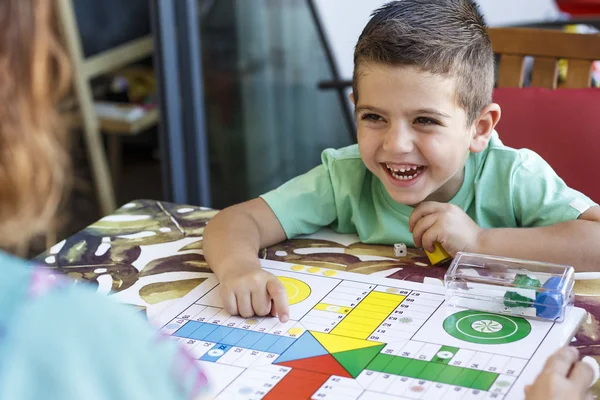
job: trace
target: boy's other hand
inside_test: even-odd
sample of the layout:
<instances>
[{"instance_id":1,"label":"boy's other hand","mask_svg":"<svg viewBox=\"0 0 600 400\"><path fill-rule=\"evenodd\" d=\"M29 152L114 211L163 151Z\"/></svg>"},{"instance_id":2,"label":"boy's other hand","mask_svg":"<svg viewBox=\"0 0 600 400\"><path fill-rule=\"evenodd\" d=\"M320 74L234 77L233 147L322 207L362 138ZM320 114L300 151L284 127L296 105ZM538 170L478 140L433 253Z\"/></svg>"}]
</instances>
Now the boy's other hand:
<instances>
[{"instance_id":1,"label":"boy's other hand","mask_svg":"<svg viewBox=\"0 0 600 400\"><path fill-rule=\"evenodd\" d=\"M592 368L581 361L578 361L579 355L578 350L572 347L563 347L551 356L546 363L542 371L533 383L525 388L526 400L565 400L563 399L575 400L592 399L592 395L588 392L588 388L592 382L594 375Z\"/></svg>"},{"instance_id":2,"label":"boy's other hand","mask_svg":"<svg viewBox=\"0 0 600 400\"><path fill-rule=\"evenodd\" d=\"M220 294L226 311L233 315L239 315L248 318L255 315L260 316L266 316L268 315L277 316L281 322L287 322L289 318L289 311L287 294L284 286L275 275L263 270L260 266L256 267L253 266L242 269L235 269L230 273L224 276L220 277Z\"/></svg>"},{"instance_id":3,"label":"boy's other hand","mask_svg":"<svg viewBox=\"0 0 600 400\"><path fill-rule=\"evenodd\" d=\"M452 256L461 251L476 251L478 238L483 229L476 224L463 210L453 204L436 202L431 201L429 202L424 202L417 206L409 218L409 228L413 235L413 239L416 247L422 247L428 251L432 252L435 250L434 243L439 242L442 247Z\"/></svg>"}]
</instances>

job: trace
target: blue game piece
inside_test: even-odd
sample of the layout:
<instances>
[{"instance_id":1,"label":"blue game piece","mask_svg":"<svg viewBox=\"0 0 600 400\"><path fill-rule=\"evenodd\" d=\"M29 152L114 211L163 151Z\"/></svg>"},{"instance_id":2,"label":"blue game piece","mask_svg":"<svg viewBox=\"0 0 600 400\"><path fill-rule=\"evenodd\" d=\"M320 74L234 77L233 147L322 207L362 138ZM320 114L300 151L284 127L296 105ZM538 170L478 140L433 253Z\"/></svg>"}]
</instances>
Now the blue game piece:
<instances>
[{"instance_id":1,"label":"blue game piece","mask_svg":"<svg viewBox=\"0 0 600 400\"><path fill-rule=\"evenodd\" d=\"M216 362L232 347L226 345L220 344L216 344L216 345L200 358L200 360L205 361L212 362Z\"/></svg>"},{"instance_id":2,"label":"blue game piece","mask_svg":"<svg viewBox=\"0 0 600 400\"><path fill-rule=\"evenodd\" d=\"M561 315L563 304L563 299L561 293L547 292L538 292L536 296L536 302L535 306L536 310L536 316L547 319L555 319ZM543 288L550 289L554 289L560 291L563 283L561 278L557 276L553 276L546 281L543 285Z\"/></svg>"}]
</instances>

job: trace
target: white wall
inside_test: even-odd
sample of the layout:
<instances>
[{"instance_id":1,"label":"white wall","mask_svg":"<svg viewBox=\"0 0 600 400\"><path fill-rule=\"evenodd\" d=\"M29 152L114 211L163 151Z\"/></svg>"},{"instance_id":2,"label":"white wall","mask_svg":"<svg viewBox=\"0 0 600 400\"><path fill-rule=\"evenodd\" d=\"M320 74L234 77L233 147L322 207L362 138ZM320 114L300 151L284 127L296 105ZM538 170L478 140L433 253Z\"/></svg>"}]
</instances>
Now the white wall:
<instances>
[{"instance_id":1,"label":"white wall","mask_svg":"<svg viewBox=\"0 0 600 400\"><path fill-rule=\"evenodd\" d=\"M347 79L351 78L353 70L353 57L354 47L360 34L370 18L370 15L375 9L388 2L388 0L313 0L322 23L325 35L330 44L332 52L340 77Z\"/></svg>"},{"instance_id":2,"label":"white wall","mask_svg":"<svg viewBox=\"0 0 600 400\"><path fill-rule=\"evenodd\" d=\"M476 0L479 4L489 26L494 26L511 25L553 20L557 19L560 14L554 0Z\"/></svg>"},{"instance_id":3,"label":"white wall","mask_svg":"<svg viewBox=\"0 0 600 400\"><path fill-rule=\"evenodd\" d=\"M368 21L372 11L389 1L385 0L313 0L323 25L323 29L331 47L338 71L343 79L351 79L353 66L353 53L355 44L362 30ZM553 0L477 0L489 25L493 26L525 23L555 19L559 16L559 12Z\"/></svg>"}]
</instances>

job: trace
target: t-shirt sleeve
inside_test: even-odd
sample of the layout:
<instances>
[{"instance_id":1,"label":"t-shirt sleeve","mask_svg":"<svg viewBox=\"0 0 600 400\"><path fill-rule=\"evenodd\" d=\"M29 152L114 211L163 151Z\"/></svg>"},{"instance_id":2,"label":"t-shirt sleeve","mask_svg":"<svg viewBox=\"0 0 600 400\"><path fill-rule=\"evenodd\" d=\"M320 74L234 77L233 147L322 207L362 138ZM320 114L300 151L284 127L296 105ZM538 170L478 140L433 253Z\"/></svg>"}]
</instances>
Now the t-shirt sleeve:
<instances>
[{"instance_id":1,"label":"t-shirt sleeve","mask_svg":"<svg viewBox=\"0 0 600 400\"><path fill-rule=\"evenodd\" d=\"M545 226L576 219L591 207L598 205L580 192L569 187L556 173L547 162L536 153L529 150L519 150L519 162L516 166L512 178L512 185L514 208L519 225L523 227Z\"/></svg>"},{"instance_id":2,"label":"t-shirt sleeve","mask_svg":"<svg viewBox=\"0 0 600 400\"><path fill-rule=\"evenodd\" d=\"M135 312L87 290L76 287L63 290L53 290L34 301L30 301L20 307L6 333L0 340L3 348L0 375L0 398L29 400L45 398L51 399L197 399L204 395L206 388L206 378L195 361L178 344L150 328L142 316Z\"/></svg>"},{"instance_id":3,"label":"t-shirt sleeve","mask_svg":"<svg viewBox=\"0 0 600 400\"><path fill-rule=\"evenodd\" d=\"M260 196L270 207L280 222L288 239L296 236L314 233L322 227L330 225L337 217L334 192L330 174L330 169L332 161L329 157L327 152L323 152L323 164L287 182L278 188Z\"/></svg>"}]
</instances>

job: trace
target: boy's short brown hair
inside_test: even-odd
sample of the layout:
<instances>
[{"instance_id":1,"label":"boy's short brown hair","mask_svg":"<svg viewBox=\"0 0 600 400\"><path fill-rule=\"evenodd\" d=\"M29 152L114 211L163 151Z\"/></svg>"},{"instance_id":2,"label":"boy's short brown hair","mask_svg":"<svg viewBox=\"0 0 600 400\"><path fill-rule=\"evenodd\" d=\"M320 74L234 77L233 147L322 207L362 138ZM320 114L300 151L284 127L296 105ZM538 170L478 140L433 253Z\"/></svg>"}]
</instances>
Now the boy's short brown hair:
<instances>
[{"instance_id":1,"label":"boy's short brown hair","mask_svg":"<svg viewBox=\"0 0 600 400\"><path fill-rule=\"evenodd\" d=\"M491 103L494 84L494 56L491 43L485 23L477 5L470 0L401 0L391 2L376 10L360 36L354 51L354 65L353 88L355 101L358 102L357 82L360 77L360 65L371 62L397 66L413 66L427 72L453 77L456 82L457 100L467 113L467 123L472 123L479 114L482 108Z\"/></svg>"}]
</instances>

